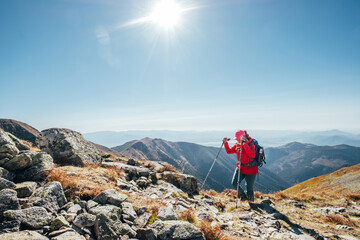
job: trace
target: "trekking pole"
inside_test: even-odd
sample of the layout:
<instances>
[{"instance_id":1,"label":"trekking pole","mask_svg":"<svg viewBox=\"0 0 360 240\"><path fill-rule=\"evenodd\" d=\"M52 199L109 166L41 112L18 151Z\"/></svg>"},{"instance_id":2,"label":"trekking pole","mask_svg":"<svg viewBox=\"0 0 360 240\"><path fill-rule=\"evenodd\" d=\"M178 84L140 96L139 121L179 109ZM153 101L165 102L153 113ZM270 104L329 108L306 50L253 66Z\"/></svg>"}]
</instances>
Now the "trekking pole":
<instances>
[{"instance_id":1,"label":"trekking pole","mask_svg":"<svg viewBox=\"0 0 360 240\"><path fill-rule=\"evenodd\" d=\"M242 149L243 143L241 140L240 153L239 166L238 173L237 188L237 193L236 208L237 208L239 202L239 207L240 205L240 201L241 201L239 197L239 193L240 177L240 171L241 163Z\"/></svg>"},{"instance_id":2,"label":"trekking pole","mask_svg":"<svg viewBox=\"0 0 360 240\"><path fill-rule=\"evenodd\" d=\"M202 190L203 188L203 187L212 169L215 163L215 162L217 159L224 143L222 142L221 146L218 152L216 157L213 162L208 173L207 174L207 175L201 187ZM228 142L230 139L231 138L228 138Z\"/></svg>"}]
</instances>

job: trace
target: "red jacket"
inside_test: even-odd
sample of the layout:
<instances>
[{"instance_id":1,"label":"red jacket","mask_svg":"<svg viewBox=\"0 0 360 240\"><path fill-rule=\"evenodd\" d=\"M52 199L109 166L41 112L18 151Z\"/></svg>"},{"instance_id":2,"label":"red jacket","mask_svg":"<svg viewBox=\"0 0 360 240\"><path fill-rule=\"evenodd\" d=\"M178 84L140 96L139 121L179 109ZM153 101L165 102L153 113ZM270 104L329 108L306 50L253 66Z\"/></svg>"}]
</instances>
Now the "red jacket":
<instances>
[{"instance_id":1,"label":"red jacket","mask_svg":"<svg viewBox=\"0 0 360 240\"><path fill-rule=\"evenodd\" d=\"M251 142L253 138L249 137L249 140L243 144L242 151L241 161L244 165L248 163L250 158L254 158L255 156L255 145ZM239 168L240 154L240 145L238 142L234 144L234 146L230 148L228 144L227 141L224 145L225 149L228 154L232 154L236 153L238 162L237 164L237 168ZM257 166L249 167L245 166L241 166L240 168L240 172L244 174L257 174L258 172L258 168Z\"/></svg>"}]
</instances>

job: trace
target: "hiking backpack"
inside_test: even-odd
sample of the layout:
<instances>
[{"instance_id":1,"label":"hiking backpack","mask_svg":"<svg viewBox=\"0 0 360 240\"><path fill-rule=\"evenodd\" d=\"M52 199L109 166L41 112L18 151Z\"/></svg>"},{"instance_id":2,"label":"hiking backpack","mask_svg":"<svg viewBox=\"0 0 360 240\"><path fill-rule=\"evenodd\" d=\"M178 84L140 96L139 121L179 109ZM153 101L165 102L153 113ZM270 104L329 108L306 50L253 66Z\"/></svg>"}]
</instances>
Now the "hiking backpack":
<instances>
[{"instance_id":1,"label":"hiking backpack","mask_svg":"<svg viewBox=\"0 0 360 240\"><path fill-rule=\"evenodd\" d=\"M250 158L248 163L246 164L241 163L241 165L249 167L257 166L260 167L265 163L266 165L264 148L257 143L259 142L255 139L252 139L251 143L249 144L253 143L255 146L255 156L254 158Z\"/></svg>"}]
</instances>

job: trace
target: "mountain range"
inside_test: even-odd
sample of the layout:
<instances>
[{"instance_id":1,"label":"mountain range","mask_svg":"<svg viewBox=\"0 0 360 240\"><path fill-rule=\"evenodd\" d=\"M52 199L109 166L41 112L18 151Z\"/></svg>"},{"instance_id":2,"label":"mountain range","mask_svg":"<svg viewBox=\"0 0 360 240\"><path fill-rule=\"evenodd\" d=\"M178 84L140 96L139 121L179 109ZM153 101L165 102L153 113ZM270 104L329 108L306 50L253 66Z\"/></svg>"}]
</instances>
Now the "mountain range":
<instances>
[{"instance_id":1,"label":"mountain range","mask_svg":"<svg viewBox=\"0 0 360 240\"><path fill-rule=\"evenodd\" d=\"M89 140L108 147L114 147L136 139L141 139L147 137L165 139L169 141L180 142L191 142L206 146L220 147L223 136L224 137L233 137L235 131L162 131L158 130L154 131L142 131L122 131L118 132L112 131L103 131L88 133L83 133L84 137ZM355 146L360 146L360 133L351 133L338 130L320 131L308 131L264 130L248 130L249 134L258 140L261 145L265 147L278 147L294 141L319 145L327 145L331 146L345 144Z\"/></svg>"},{"instance_id":2,"label":"mountain range","mask_svg":"<svg viewBox=\"0 0 360 240\"><path fill-rule=\"evenodd\" d=\"M267 167L278 176L280 176L289 183L293 185L306 180L310 178L330 173L343 167L351 166L360 163L360 147L355 147L347 145L325 146L319 146L311 144L304 144L296 142L292 142L283 146L275 148L266 148L265 150L268 164Z\"/></svg>"},{"instance_id":3,"label":"mountain range","mask_svg":"<svg viewBox=\"0 0 360 240\"><path fill-rule=\"evenodd\" d=\"M197 144L184 142L172 142L159 139L143 138L145 139L131 141L112 149L119 152L126 157L144 160L159 161L163 161L171 164L176 167L176 168L196 177L201 184L203 182L220 148L202 146ZM223 148L220 153L209 176L205 185L207 189L211 188L217 191L222 191L227 188L232 188L231 181L235 169L236 159L236 155L228 155ZM256 189L263 192L271 192L281 190L291 186L265 167L261 169L259 176L260 181L256 181L255 186Z\"/></svg>"},{"instance_id":4,"label":"mountain range","mask_svg":"<svg viewBox=\"0 0 360 240\"><path fill-rule=\"evenodd\" d=\"M354 147L346 145L328 146L318 146L311 144L305 144L294 142L275 148L266 148L265 151L267 159L267 164L260 168L258 178L255 184L255 189L262 192L272 192L282 190L307 179L329 173L344 167L360 163L360 147ZM172 142L159 139L144 138L140 140L136 140L128 142L123 145L112 148L124 156L138 159L156 161L162 161L167 162L186 173L196 176L199 182L203 182L217 153L220 148L202 146L197 144L182 142ZM222 149L206 183L205 187L214 189L218 191L222 191L226 188L232 188L230 183L233 174L236 161L235 155L229 155Z\"/></svg>"}]
</instances>

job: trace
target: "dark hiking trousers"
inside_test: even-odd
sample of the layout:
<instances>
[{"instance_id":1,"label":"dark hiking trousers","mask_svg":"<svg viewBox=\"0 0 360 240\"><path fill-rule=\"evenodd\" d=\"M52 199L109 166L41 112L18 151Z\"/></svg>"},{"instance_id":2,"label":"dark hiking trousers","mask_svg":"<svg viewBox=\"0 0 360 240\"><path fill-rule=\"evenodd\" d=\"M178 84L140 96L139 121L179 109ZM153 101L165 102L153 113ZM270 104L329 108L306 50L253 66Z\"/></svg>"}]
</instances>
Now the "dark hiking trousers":
<instances>
[{"instance_id":1,"label":"dark hiking trousers","mask_svg":"<svg viewBox=\"0 0 360 240\"><path fill-rule=\"evenodd\" d=\"M243 197L247 196L248 200L253 201L254 201L254 191L253 189L256 177L256 174L252 174L252 175L240 173L239 192L239 196L237 197ZM235 190L237 187L237 183L238 179L239 169L236 168L233 176L232 183L232 184ZM240 184L245 177L247 192L247 194L246 195L244 191L241 187Z\"/></svg>"}]
</instances>

